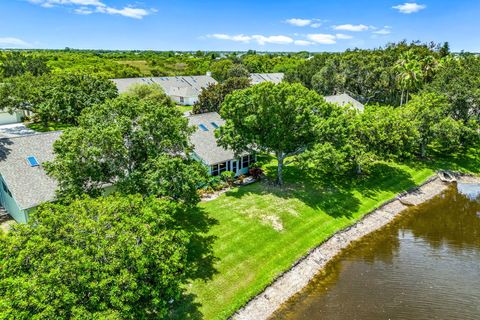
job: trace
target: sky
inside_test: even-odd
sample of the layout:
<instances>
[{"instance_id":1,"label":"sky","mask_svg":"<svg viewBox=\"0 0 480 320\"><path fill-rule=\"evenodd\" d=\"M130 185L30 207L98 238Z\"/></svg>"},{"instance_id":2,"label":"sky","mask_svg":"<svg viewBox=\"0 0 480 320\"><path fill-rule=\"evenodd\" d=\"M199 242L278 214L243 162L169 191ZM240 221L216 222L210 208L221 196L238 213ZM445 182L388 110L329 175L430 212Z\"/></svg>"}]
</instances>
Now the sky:
<instances>
[{"instance_id":1,"label":"sky","mask_svg":"<svg viewBox=\"0 0 480 320\"><path fill-rule=\"evenodd\" d=\"M466 0L384 1L376 0L239 0L100 0L0 0L0 48L45 48L62 49L66 47L79 49L142 50L211 50L242 51L251 49L261 51L343 51L349 48L377 48L390 42L419 40L423 42L449 42L452 51L480 52L480 0Z\"/></svg>"}]
</instances>

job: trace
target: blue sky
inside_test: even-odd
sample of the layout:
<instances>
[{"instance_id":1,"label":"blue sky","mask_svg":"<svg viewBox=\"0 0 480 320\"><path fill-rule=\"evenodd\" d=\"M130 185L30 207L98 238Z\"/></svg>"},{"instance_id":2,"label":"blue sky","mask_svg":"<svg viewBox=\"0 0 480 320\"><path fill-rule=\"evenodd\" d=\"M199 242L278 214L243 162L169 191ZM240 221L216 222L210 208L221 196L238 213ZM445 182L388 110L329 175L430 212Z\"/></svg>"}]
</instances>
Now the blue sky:
<instances>
[{"instance_id":1,"label":"blue sky","mask_svg":"<svg viewBox=\"0 0 480 320\"><path fill-rule=\"evenodd\" d=\"M480 52L480 0L375 1L349 0L255 0L217 0L155 0L0 0L0 48L55 48L114 49L191 50L245 50L252 49L266 51L342 51L348 48L372 48L403 39L440 42L449 41L453 51L469 51Z\"/></svg>"}]
</instances>

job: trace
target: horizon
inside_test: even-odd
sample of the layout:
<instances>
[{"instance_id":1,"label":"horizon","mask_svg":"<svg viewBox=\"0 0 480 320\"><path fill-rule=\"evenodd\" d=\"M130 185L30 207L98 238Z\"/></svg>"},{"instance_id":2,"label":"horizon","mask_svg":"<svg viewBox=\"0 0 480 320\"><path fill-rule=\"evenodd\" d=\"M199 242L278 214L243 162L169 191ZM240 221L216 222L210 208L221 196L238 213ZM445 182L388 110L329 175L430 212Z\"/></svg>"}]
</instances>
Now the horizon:
<instances>
[{"instance_id":1,"label":"horizon","mask_svg":"<svg viewBox=\"0 0 480 320\"><path fill-rule=\"evenodd\" d=\"M248 0L238 4L208 0L201 3L185 0L179 0L174 2L146 0L140 2L125 0L11 0L0 2L0 49L61 50L67 47L77 50L134 51L168 51L187 52L196 51L229 52L244 52L250 50L261 52L342 52L348 49L375 49L407 39L424 43L434 42L439 43L448 42L452 52L480 52L480 44L471 41L480 31L480 27L476 20L480 10L480 3L469 0L451 2L430 0L420 1L370 1L366 3L353 0L331 1L319 3L313 0L290 1L284 0L274 2L270 0L258 2Z\"/></svg>"}]
</instances>

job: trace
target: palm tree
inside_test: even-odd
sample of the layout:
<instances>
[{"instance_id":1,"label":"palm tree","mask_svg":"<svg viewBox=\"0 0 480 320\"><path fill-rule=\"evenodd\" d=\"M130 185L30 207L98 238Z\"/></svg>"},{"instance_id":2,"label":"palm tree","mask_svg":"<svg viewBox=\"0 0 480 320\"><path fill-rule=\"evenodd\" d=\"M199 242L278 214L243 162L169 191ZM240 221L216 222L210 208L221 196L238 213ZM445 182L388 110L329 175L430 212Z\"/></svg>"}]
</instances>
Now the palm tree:
<instances>
[{"instance_id":1,"label":"palm tree","mask_svg":"<svg viewBox=\"0 0 480 320\"><path fill-rule=\"evenodd\" d=\"M395 67L398 72L397 77L401 87L402 88L400 105L403 105L404 101L404 96L407 103L409 96L409 91L410 91L418 87L422 77L422 69L419 62L416 57L412 51L409 51L404 54L402 54L401 58L397 62Z\"/></svg>"}]
</instances>

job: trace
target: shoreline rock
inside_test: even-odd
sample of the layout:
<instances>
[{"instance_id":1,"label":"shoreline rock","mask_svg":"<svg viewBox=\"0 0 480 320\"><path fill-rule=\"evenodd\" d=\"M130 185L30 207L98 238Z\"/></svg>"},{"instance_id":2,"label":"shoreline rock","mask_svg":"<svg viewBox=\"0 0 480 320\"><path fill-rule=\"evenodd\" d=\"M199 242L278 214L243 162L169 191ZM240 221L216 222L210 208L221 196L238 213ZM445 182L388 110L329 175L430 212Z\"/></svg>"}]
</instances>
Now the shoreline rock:
<instances>
[{"instance_id":1,"label":"shoreline rock","mask_svg":"<svg viewBox=\"0 0 480 320\"><path fill-rule=\"evenodd\" d=\"M448 188L449 184L441 181L438 177L434 176L415 189L408 191L385 203L378 208L368 213L362 218L351 226L339 231L301 258L288 270L275 279L272 283L235 313L231 318L239 320L258 320L270 318L278 308L307 285L331 260L352 243L390 223L408 207L417 205L429 200L438 195ZM468 176L459 178L459 182L480 182L480 178Z\"/></svg>"}]
</instances>

